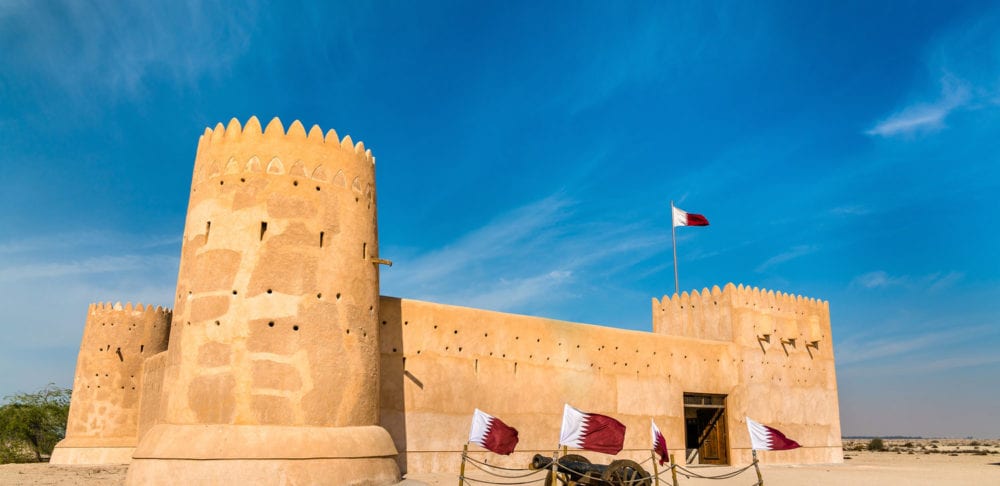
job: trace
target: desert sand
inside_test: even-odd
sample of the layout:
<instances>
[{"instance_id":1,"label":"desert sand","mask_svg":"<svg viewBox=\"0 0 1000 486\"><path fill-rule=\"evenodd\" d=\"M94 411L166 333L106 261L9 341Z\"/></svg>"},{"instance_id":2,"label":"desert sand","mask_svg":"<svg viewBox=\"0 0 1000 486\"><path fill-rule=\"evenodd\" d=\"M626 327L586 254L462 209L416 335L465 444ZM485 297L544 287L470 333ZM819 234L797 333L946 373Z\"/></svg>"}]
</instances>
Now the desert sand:
<instances>
[{"instance_id":1,"label":"desert sand","mask_svg":"<svg viewBox=\"0 0 1000 486\"><path fill-rule=\"evenodd\" d=\"M884 440L886 450L881 452L867 451L868 440L844 440L845 461L841 464L795 465L762 465L761 469L765 486L790 486L813 485L817 486L870 485L903 486L940 485L1000 485L1000 441L980 441L945 439L922 439L918 440ZM127 466L65 466L45 464L0 464L0 485L55 485L76 486L123 485ZM458 482L456 473L420 474L409 475L400 486L455 486ZM725 480L706 480L678 476L678 484L682 486L729 485L748 486L756 482L755 472L751 469L738 476ZM740 468L734 467L694 466L689 469L701 475L717 476ZM489 479L482 472L468 473L470 479ZM665 475L661 484L669 485L669 475ZM330 484L337 484L336 478L330 478ZM544 484L541 478L533 484ZM513 479L508 482L519 482L524 480ZM468 481L474 485L483 483Z\"/></svg>"}]
</instances>

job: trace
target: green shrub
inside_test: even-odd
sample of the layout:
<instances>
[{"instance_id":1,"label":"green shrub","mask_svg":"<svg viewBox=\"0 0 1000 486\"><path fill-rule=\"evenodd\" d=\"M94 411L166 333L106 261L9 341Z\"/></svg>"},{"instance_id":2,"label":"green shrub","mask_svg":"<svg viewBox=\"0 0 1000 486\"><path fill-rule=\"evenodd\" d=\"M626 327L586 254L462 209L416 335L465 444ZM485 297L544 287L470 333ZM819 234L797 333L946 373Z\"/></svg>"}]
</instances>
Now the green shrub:
<instances>
[{"instance_id":1,"label":"green shrub","mask_svg":"<svg viewBox=\"0 0 1000 486\"><path fill-rule=\"evenodd\" d=\"M874 438L869 442L867 447L869 451L885 451L884 441L880 438Z\"/></svg>"},{"instance_id":2,"label":"green shrub","mask_svg":"<svg viewBox=\"0 0 1000 486\"><path fill-rule=\"evenodd\" d=\"M60 388L51 384L35 393L24 393L6 397L6 403L0 406L0 463L42 461L42 455L50 455L56 443L65 436L71 390Z\"/></svg>"}]
</instances>

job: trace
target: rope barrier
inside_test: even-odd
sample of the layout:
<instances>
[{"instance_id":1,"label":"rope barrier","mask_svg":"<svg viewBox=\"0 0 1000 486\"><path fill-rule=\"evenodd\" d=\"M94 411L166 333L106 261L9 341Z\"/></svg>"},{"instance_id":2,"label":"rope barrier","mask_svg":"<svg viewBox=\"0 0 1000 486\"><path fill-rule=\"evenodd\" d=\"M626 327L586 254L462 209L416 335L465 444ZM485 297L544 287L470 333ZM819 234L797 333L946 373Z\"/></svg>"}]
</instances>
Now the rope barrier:
<instances>
[{"instance_id":1,"label":"rope barrier","mask_svg":"<svg viewBox=\"0 0 1000 486\"><path fill-rule=\"evenodd\" d=\"M463 458L469 462L478 465L480 465L495 469L507 471L532 471L536 472L541 470L535 470L528 468L508 468L489 464L475 459L464 454Z\"/></svg>"},{"instance_id":2,"label":"rope barrier","mask_svg":"<svg viewBox=\"0 0 1000 486\"><path fill-rule=\"evenodd\" d=\"M536 479L528 481L516 482L494 482L490 481L471 478L463 476L458 477L463 483L468 482L478 483L482 484L501 485L518 485L533 484L539 481Z\"/></svg>"}]
</instances>

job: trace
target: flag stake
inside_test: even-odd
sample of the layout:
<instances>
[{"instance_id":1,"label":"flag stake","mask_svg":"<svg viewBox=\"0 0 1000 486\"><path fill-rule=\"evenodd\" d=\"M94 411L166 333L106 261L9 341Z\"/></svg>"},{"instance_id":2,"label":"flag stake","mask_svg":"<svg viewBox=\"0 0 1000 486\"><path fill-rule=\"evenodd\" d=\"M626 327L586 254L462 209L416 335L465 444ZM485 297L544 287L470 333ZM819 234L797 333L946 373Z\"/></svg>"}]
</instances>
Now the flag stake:
<instances>
[{"instance_id":1,"label":"flag stake","mask_svg":"<svg viewBox=\"0 0 1000 486\"><path fill-rule=\"evenodd\" d=\"M468 447L467 443L463 446L462 461L460 467L459 482L459 486L462 486L464 483L464 477Z\"/></svg>"},{"instance_id":2,"label":"flag stake","mask_svg":"<svg viewBox=\"0 0 1000 486\"><path fill-rule=\"evenodd\" d=\"M671 199L671 215L672 237L673 257L675 280L675 295L679 294L679 283L677 262L676 241L676 226L673 220L673 214L674 204Z\"/></svg>"},{"instance_id":3,"label":"flag stake","mask_svg":"<svg viewBox=\"0 0 1000 486\"><path fill-rule=\"evenodd\" d=\"M651 450L652 464L653 465L655 482L656 486L659 486L659 476L657 462L656 453L655 449Z\"/></svg>"},{"instance_id":4,"label":"flag stake","mask_svg":"<svg viewBox=\"0 0 1000 486\"><path fill-rule=\"evenodd\" d=\"M758 486L764 486L764 484L760 470L757 458L756 449L752 449L753 462L756 472L758 479Z\"/></svg>"},{"instance_id":5,"label":"flag stake","mask_svg":"<svg viewBox=\"0 0 1000 486\"><path fill-rule=\"evenodd\" d=\"M558 447L557 451L554 453L551 468L550 479L549 484L556 485L558 457L559 459Z\"/></svg>"},{"instance_id":6,"label":"flag stake","mask_svg":"<svg viewBox=\"0 0 1000 486\"><path fill-rule=\"evenodd\" d=\"M673 486L678 486L677 475L676 470L676 466L674 462L674 456L675 455L671 454L669 456L672 476L672 480Z\"/></svg>"}]
</instances>

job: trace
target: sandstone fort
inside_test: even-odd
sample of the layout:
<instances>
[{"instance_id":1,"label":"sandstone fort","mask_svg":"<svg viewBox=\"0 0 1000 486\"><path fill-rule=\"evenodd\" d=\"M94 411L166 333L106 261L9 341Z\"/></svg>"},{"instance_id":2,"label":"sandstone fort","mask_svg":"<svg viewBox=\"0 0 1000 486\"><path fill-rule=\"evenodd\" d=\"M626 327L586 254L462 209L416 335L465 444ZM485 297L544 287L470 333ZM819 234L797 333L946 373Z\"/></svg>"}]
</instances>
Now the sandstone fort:
<instances>
[{"instance_id":1,"label":"sandstone fort","mask_svg":"<svg viewBox=\"0 0 1000 486\"><path fill-rule=\"evenodd\" d=\"M294 121L286 131L276 118L263 129L255 117L242 126L236 119L203 132L196 153L173 310L143 305L93 304L88 310L77 365L67 435L51 457L54 464L129 463L129 484L217 484L284 483L393 484L406 472L457 471L474 407L493 413L520 431L520 443L513 456L490 456L491 463L523 467L535 452L550 453L556 448L564 403L615 417L629 427L621 457L642 460L650 456L649 420L654 418L681 463L744 464L752 460L745 416L778 427L803 446L795 451L761 452L762 462L809 463L842 461L840 420L828 302L733 284L652 299L652 332L639 332L454 306L380 295L379 268L389 262L379 254L374 156L361 142Z\"/></svg>"}]
</instances>

